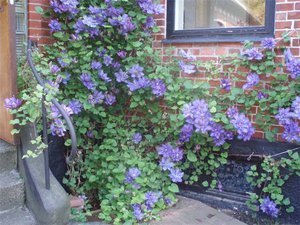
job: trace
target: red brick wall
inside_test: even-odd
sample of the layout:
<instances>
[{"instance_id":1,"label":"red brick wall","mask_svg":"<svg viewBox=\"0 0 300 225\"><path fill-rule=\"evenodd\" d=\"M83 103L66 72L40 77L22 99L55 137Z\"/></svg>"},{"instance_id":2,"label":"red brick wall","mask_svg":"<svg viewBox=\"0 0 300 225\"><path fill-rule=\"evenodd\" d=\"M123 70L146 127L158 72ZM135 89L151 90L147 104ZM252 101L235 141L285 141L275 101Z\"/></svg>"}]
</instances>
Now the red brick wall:
<instances>
[{"instance_id":1,"label":"red brick wall","mask_svg":"<svg viewBox=\"0 0 300 225\"><path fill-rule=\"evenodd\" d=\"M35 7L39 6L43 8L44 9L48 9L50 0L28 0L28 38L38 43L38 46L42 46L42 45L51 43L50 32L50 30L48 26L49 21L45 20L47 19L42 18L42 16L36 12Z\"/></svg>"},{"instance_id":2,"label":"red brick wall","mask_svg":"<svg viewBox=\"0 0 300 225\"><path fill-rule=\"evenodd\" d=\"M223 43L198 43L176 44L163 44L161 41L166 38L166 14L163 14L156 17L156 22L162 30L154 36L153 47L161 51L162 56L163 58L166 49L171 46L176 48L173 55L178 55L178 51L182 49L196 56L200 60L204 61L211 60L216 60L221 56L227 54L240 52L242 47L241 42ZM276 10L275 33L275 38L280 38L281 34L289 30L294 29L300 32L300 0L276 0ZM49 0L28 0L28 34L31 39L38 42L39 46L46 44L51 43L50 32L48 25L48 21L44 19L35 11L35 7L39 6L45 9L49 6ZM300 52L299 39L293 39L290 44L292 51L295 56L299 56ZM205 81L205 74L201 73L191 77L189 77L196 81ZM255 125L255 115L258 109L254 106L250 115L251 120ZM257 130L254 137L264 138L264 132ZM219 85L219 80L211 80L210 82L212 86ZM167 5L167 0L160 0L161 3L166 9ZM280 141L280 132L277 137ZM279 129L282 133L282 128Z\"/></svg>"},{"instance_id":3,"label":"red brick wall","mask_svg":"<svg viewBox=\"0 0 300 225\"><path fill-rule=\"evenodd\" d=\"M157 34L154 37L153 47L160 51L163 58L165 52L168 47L176 47L173 54L177 56L180 49L182 49L186 51L191 54L195 55L198 59L202 61L213 60L217 60L221 56L232 53L238 53L242 50L242 45L240 42L224 43L189 43L167 44L163 44L161 41L166 38L166 14L163 14L156 17L157 24L162 30ZM275 38L280 38L283 33L290 30L296 30L300 33L300 0L276 0L275 31ZM290 44L291 49L294 55L298 57L300 53L299 39L293 39ZM198 81L206 81L205 74L201 73L195 75L189 76L189 78ZM256 106L254 106L251 111L250 118L255 126L255 116L258 110ZM264 138L265 134L261 130L257 129L257 131L254 136L258 138ZM276 139L281 140L280 136L283 131L282 127L274 124L274 126L279 127L279 132ZM219 85L219 80L211 80L210 83L213 86ZM167 5L167 0L161 0L160 2L166 9ZM234 84L239 86L242 84Z\"/></svg>"}]
</instances>

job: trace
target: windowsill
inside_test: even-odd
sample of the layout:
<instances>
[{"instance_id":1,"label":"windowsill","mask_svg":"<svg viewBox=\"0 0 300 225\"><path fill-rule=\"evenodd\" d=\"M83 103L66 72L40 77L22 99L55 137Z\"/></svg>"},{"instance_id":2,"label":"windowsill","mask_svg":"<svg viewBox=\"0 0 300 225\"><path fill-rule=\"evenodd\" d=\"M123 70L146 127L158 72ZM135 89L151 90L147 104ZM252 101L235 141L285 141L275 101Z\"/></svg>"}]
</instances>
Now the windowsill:
<instances>
[{"instance_id":1,"label":"windowsill","mask_svg":"<svg viewBox=\"0 0 300 225\"><path fill-rule=\"evenodd\" d=\"M165 44L182 43L222 43L239 42L250 41L257 42L261 41L266 38L273 37L275 36L271 35L256 36L248 35L244 35L242 36L219 36L211 37L213 36L207 37L181 37L167 38L161 41Z\"/></svg>"}]
</instances>

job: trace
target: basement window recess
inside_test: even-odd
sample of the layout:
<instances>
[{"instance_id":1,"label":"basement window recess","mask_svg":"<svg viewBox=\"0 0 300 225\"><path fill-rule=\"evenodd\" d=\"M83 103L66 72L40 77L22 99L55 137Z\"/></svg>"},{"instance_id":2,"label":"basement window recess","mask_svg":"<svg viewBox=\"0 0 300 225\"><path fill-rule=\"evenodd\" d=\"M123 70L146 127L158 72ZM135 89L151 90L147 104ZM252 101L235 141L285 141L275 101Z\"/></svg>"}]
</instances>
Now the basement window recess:
<instances>
[{"instance_id":1,"label":"basement window recess","mask_svg":"<svg viewBox=\"0 0 300 225\"><path fill-rule=\"evenodd\" d=\"M274 31L275 7L275 0L168 0L167 5L167 38L164 42L176 42L180 43L189 42L222 42L243 41L247 40L258 41L266 37L273 37Z\"/></svg>"}]
</instances>

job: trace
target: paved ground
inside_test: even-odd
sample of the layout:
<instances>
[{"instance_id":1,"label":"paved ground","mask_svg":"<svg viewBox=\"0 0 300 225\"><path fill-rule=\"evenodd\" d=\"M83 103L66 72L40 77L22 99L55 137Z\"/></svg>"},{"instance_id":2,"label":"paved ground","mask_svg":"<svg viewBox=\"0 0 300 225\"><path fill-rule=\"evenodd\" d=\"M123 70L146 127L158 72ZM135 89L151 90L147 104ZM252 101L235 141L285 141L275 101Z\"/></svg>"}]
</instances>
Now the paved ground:
<instances>
[{"instance_id":1,"label":"paved ground","mask_svg":"<svg viewBox=\"0 0 300 225\"><path fill-rule=\"evenodd\" d=\"M179 201L175 206L161 213L161 221L156 221L149 223L152 225L246 225L246 224L223 213L209 206L198 201L183 197L178 197Z\"/></svg>"},{"instance_id":2,"label":"paved ground","mask_svg":"<svg viewBox=\"0 0 300 225\"><path fill-rule=\"evenodd\" d=\"M209 206L198 201L183 197L179 196L178 198L179 200L177 204L173 207L161 213L161 221L156 221L150 222L149 225L248 225L223 213ZM72 225L106 225L103 223L99 222L93 222L89 223L72 223Z\"/></svg>"}]
</instances>

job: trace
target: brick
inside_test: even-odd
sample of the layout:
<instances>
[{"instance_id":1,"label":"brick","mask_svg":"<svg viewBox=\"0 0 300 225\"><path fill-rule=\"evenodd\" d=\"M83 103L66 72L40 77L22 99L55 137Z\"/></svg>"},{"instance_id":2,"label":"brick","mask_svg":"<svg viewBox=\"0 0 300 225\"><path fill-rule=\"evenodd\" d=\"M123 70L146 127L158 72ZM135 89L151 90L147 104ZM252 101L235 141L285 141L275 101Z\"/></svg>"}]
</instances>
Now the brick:
<instances>
[{"instance_id":1,"label":"brick","mask_svg":"<svg viewBox=\"0 0 300 225\"><path fill-rule=\"evenodd\" d=\"M268 81L269 82L275 80L273 79L275 78L270 75L262 74L261 76L260 74L260 79L264 81Z\"/></svg>"},{"instance_id":2,"label":"brick","mask_svg":"<svg viewBox=\"0 0 300 225\"><path fill-rule=\"evenodd\" d=\"M50 36L50 31L51 30L47 29L33 28L35 29L30 29L29 31L29 35L34 36Z\"/></svg>"},{"instance_id":3,"label":"brick","mask_svg":"<svg viewBox=\"0 0 300 225\"><path fill-rule=\"evenodd\" d=\"M277 134L277 141L282 142L287 142L282 138L282 134Z\"/></svg>"},{"instance_id":4,"label":"brick","mask_svg":"<svg viewBox=\"0 0 300 225\"><path fill-rule=\"evenodd\" d=\"M297 55L298 57L299 53L299 48L290 48L291 51L293 55Z\"/></svg>"},{"instance_id":5,"label":"brick","mask_svg":"<svg viewBox=\"0 0 300 225\"><path fill-rule=\"evenodd\" d=\"M161 48L162 45L161 42L154 41L152 44L153 47L156 48Z\"/></svg>"},{"instance_id":6,"label":"brick","mask_svg":"<svg viewBox=\"0 0 300 225\"><path fill-rule=\"evenodd\" d=\"M262 132L256 131L253 135L252 137L254 138L258 138L263 139L264 137L264 132Z\"/></svg>"},{"instance_id":7,"label":"brick","mask_svg":"<svg viewBox=\"0 0 300 225\"><path fill-rule=\"evenodd\" d=\"M156 41L161 41L166 38L165 37L164 35L156 35L155 38Z\"/></svg>"},{"instance_id":8,"label":"brick","mask_svg":"<svg viewBox=\"0 0 300 225\"><path fill-rule=\"evenodd\" d=\"M200 55L200 49L191 49L191 54L196 56L199 55Z\"/></svg>"},{"instance_id":9,"label":"brick","mask_svg":"<svg viewBox=\"0 0 300 225\"><path fill-rule=\"evenodd\" d=\"M247 82L243 81L245 82L241 81L237 81L236 83L235 81L235 86L241 88L242 88L242 86Z\"/></svg>"},{"instance_id":10,"label":"brick","mask_svg":"<svg viewBox=\"0 0 300 225\"><path fill-rule=\"evenodd\" d=\"M215 52L213 48L202 47L201 49L200 47L200 55L214 55Z\"/></svg>"},{"instance_id":11,"label":"brick","mask_svg":"<svg viewBox=\"0 0 300 225\"><path fill-rule=\"evenodd\" d=\"M300 27L300 21L294 21L294 27L295 29L299 29Z\"/></svg>"},{"instance_id":12,"label":"brick","mask_svg":"<svg viewBox=\"0 0 300 225\"><path fill-rule=\"evenodd\" d=\"M50 0L28 0L29 5L30 3L34 3L46 5L50 5Z\"/></svg>"},{"instance_id":13,"label":"brick","mask_svg":"<svg viewBox=\"0 0 300 225\"><path fill-rule=\"evenodd\" d=\"M281 13L277 12L276 15L276 21L280 20L278 21L282 20L286 20L287 16L287 13L283 12L279 12Z\"/></svg>"},{"instance_id":14,"label":"brick","mask_svg":"<svg viewBox=\"0 0 300 225\"><path fill-rule=\"evenodd\" d=\"M159 26L165 26L165 21L161 19L157 20L156 21L156 25Z\"/></svg>"},{"instance_id":15,"label":"brick","mask_svg":"<svg viewBox=\"0 0 300 225\"><path fill-rule=\"evenodd\" d=\"M300 19L300 12L294 11L296 12L288 12L288 16L287 19L290 20L296 19Z\"/></svg>"},{"instance_id":16,"label":"brick","mask_svg":"<svg viewBox=\"0 0 300 225\"><path fill-rule=\"evenodd\" d=\"M240 54L241 53L241 49L235 49L231 48L230 50L229 48L229 54Z\"/></svg>"},{"instance_id":17,"label":"brick","mask_svg":"<svg viewBox=\"0 0 300 225\"><path fill-rule=\"evenodd\" d=\"M167 48L165 49L163 49L163 54L166 55L167 53L172 55L175 56L176 54L176 50L173 49L171 50Z\"/></svg>"},{"instance_id":18,"label":"brick","mask_svg":"<svg viewBox=\"0 0 300 225\"><path fill-rule=\"evenodd\" d=\"M171 45L178 48L187 49L192 48L192 43L179 43L177 44L173 44Z\"/></svg>"},{"instance_id":19,"label":"brick","mask_svg":"<svg viewBox=\"0 0 300 225\"><path fill-rule=\"evenodd\" d=\"M282 21L277 21L275 25L276 29L291 29L292 27L292 21L284 21L280 22Z\"/></svg>"},{"instance_id":20,"label":"brick","mask_svg":"<svg viewBox=\"0 0 300 225\"><path fill-rule=\"evenodd\" d=\"M28 23L28 27L31 28L41 28L39 27L45 28L49 28L48 23L47 21L35 20L29 20Z\"/></svg>"},{"instance_id":21,"label":"brick","mask_svg":"<svg viewBox=\"0 0 300 225\"><path fill-rule=\"evenodd\" d=\"M294 10L294 3L285 3L281 4L276 4L276 11L290 11Z\"/></svg>"},{"instance_id":22,"label":"brick","mask_svg":"<svg viewBox=\"0 0 300 225\"><path fill-rule=\"evenodd\" d=\"M217 47L215 50L215 54L218 55L224 55L228 54L228 50L226 48L222 47Z\"/></svg>"},{"instance_id":23,"label":"brick","mask_svg":"<svg viewBox=\"0 0 300 225\"><path fill-rule=\"evenodd\" d=\"M28 4L28 11L31 12L35 12L36 14L36 9L34 9L38 6L42 8L44 9L42 10L47 10L49 7L49 5L34 4Z\"/></svg>"},{"instance_id":24,"label":"brick","mask_svg":"<svg viewBox=\"0 0 300 225\"><path fill-rule=\"evenodd\" d=\"M292 42L292 46L296 46L294 47L300 46L300 40L298 39L293 39Z\"/></svg>"},{"instance_id":25,"label":"brick","mask_svg":"<svg viewBox=\"0 0 300 225\"><path fill-rule=\"evenodd\" d=\"M31 20L40 20L44 19L41 15L36 13L31 12L29 13L28 14L28 19Z\"/></svg>"},{"instance_id":26,"label":"brick","mask_svg":"<svg viewBox=\"0 0 300 225\"><path fill-rule=\"evenodd\" d=\"M283 30L278 31L280 30L275 30L275 38L281 38L282 36L282 35L287 31Z\"/></svg>"},{"instance_id":27,"label":"brick","mask_svg":"<svg viewBox=\"0 0 300 225\"><path fill-rule=\"evenodd\" d=\"M220 85L220 81L218 80L210 80L209 83L212 87L219 87Z\"/></svg>"},{"instance_id":28,"label":"brick","mask_svg":"<svg viewBox=\"0 0 300 225\"><path fill-rule=\"evenodd\" d=\"M45 37L33 36L29 36L30 39L38 43L38 46L42 46L46 44L50 44L54 43L54 39L53 39L49 37Z\"/></svg>"},{"instance_id":29,"label":"brick","mask_svg":"<svg viewBox=\"0 0 300 225\"><path fill-rule=\"evenodd\" d=\"M277 125L273 125L270 127L272 130L276 128L277 130L278 128L278 133L283 133L284 131L284 127L282 126Z\"/></svg>"}]
</instances>

